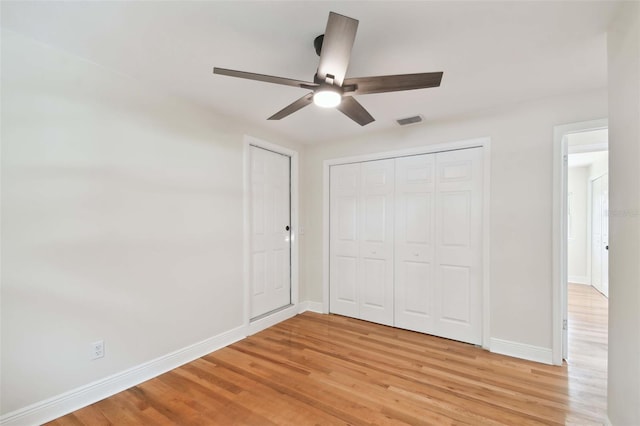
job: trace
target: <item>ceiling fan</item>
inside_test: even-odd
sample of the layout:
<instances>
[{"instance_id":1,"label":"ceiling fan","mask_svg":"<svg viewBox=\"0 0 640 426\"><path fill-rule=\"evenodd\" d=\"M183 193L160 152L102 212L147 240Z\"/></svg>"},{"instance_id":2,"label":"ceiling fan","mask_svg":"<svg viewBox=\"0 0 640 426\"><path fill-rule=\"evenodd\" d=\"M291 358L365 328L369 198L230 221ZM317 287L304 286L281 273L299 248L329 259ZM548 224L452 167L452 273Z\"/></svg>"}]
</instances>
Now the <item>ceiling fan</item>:
<instances>
[{"instance_id":1,"label":"ceiling fan","mask_svg":"<svg viewBox=\"0 0 640 426\"><path fill-rule=\"evenodd\" d=\"M314 40L315 49L320 58L317 72L312 82L214 67L213 72L217 74L303 88L312 91L268 118L270 120L279 120L312 103L322 107L334 107L362 126L375 120L369 113L352 95L359 95L436 87L440 86L443 73L438 72L349 78L345 78L359 21L330 11L325 33Z\"/></svg>"}]
</instances>

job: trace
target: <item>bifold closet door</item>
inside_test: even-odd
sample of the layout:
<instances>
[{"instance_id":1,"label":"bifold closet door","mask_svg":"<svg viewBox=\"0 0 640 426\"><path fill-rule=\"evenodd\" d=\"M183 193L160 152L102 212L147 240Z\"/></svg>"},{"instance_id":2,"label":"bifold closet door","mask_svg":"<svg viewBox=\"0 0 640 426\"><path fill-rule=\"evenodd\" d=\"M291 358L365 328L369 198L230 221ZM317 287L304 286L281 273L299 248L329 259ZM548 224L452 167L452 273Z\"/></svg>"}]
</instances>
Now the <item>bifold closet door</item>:
<instances>
[{"instance_id":1,"label":"bifold closet door","mask_svg":"<svg viewBox=\"0 0 640 426\"><path fill-rule=\"evenodd\" d=\"M330 312L480 345L482 338L482 147L460 150L335 166L330 170Z\"/></svg>"},{"instance_id":2,"label":"bifold closet door","mask_svg":"<svg viewBox=\"0 0 640 426\"><path fill-rule=\"evenodd\" d=\"M331 312L393 326L393 231L394 221L393 217L394 183L394 160L379 160L356 164L340 165L331 167L330 186L330 302Z\"/></svg>"},{"instance_id":3,"label":"bifold closet door","mask_svg":"<svg viewBox=\"0 0 640 426\"><path fill-rule=\"evenodd\" d=\"M436 287L435 296L435 330L433 334L474 344L482 344L482 208L483 168L481 148L473 148L436 154L436 193L435 242L436 263L435 276Z\"/></svg>"},{"instance_id":4,"label":"bifold closet door","mask_svg":"<svg viewBox=\"0 0 640 426\"><path fill-rule=\"evenodd\" d=\"M400 158L396 159L395 284L395 326L480 345L482 334L482 278L481 273L482 249L482 148L468 149Z\"/></svg>"},{"instance_id":5,"label":"bifold closet door","mask_svg":"<svg viewBox=\"0 0 640 426\"><path fill-rule=\"evenodd\" d=\"M395 248L395 326L416 331L433 332L435 324L435 264L435 154L424 154L396 159Z\"/></svg>"},{"instance_id":6,"label":"bifold closet door","mask_svg":"<svg viewBox=\"0 0 640 426\"><path fill-rule=\"evenodd\" d=\"M332 166L330 170L330 312L357 318L359 317L359 212L360 164L345 164L347 165Z\"/></svg>"}]
</instances>

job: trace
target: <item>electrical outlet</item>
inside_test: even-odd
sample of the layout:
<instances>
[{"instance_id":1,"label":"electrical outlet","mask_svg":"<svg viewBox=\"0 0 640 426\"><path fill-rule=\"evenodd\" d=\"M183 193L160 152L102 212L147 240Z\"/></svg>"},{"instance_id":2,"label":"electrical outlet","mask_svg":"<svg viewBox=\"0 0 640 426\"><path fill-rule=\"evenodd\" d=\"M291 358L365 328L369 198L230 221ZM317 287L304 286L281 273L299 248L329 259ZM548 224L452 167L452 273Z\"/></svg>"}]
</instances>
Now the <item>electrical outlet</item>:
<instances>
[{"instance_id":1,"label":"electrical outlet","mask_svg":"<svg viewBox=\"0 0 640 426\"><path fill-rule=\"evenodd\" d=\"M104 343L103 339L95 342L94 341L91 345L91 358L92 360L104 357Z\"/></svg>"}]
</instances>

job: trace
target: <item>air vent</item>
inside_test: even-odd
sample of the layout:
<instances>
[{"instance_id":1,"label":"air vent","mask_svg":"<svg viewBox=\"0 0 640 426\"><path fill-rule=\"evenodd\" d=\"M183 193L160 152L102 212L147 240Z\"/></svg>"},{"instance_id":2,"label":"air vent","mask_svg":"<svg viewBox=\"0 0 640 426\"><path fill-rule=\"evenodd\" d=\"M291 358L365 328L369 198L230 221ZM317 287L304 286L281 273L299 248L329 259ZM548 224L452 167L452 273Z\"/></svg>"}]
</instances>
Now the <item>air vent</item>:
<instances>
[{"instance_id":1,"label":"air vent","mask_svg":"<svg viewBox=\"0 0 640 426\"><path fill-rule=\"evenodd\" d=\"M414 116L395 120L397 121L398 125L402 126L419 123L423 121L423 117L421 115L418 115Z\"/></svg>"}]
</instances>

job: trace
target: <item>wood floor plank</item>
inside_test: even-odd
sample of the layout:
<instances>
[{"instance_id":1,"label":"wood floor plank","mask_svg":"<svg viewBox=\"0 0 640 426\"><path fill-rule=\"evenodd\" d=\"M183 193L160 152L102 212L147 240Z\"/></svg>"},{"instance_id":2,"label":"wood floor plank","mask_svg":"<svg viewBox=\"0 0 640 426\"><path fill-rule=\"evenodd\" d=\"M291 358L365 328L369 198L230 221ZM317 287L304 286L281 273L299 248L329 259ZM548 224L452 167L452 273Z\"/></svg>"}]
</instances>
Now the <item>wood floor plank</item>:
<instances>
[{"instance_id":1,"label":"wood floor plank","mask_svg":"<svg viewBox=\"0 0 640 426\"><path fill-rule=\"evenodd\" d=\"M304 313L181 367L49 423L56 426L123 425L399 425L592 425L605 424L606 413L607 299L589 286L569 284L569 360L562 366L550 366L490 353L471 345L340 316Z\"/></svg>"}]
</instances>

